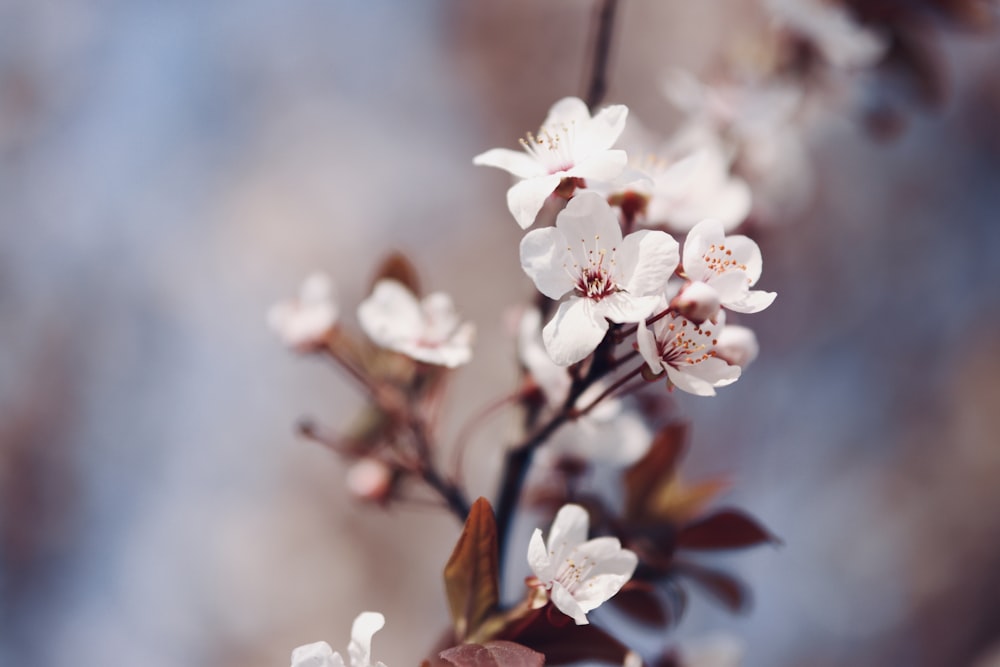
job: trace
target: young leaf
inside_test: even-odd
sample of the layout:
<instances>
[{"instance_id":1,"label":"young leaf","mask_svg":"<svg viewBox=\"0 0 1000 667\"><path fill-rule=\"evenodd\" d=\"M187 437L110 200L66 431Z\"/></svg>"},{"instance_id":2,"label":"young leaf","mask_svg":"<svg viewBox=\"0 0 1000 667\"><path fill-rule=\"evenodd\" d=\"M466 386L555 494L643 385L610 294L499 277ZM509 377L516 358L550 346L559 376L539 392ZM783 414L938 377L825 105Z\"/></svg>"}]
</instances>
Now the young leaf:
<instances>
[{"instance_id":1,"label":"young leaf","mask_svg":"<svg viewBox=\"0 0 1000 667\"><path fill-rule=\"evenodd\" d=\"M749 608L751 599L750 592L747 586L738 578L728 573L685 562L676 564L675 571L679 574L688 578L734 613L744 612Z\"/></svg>"},{"instance_id":2,"label":"young leaf","mask_svg":"<svg viewBox=\"0 0 1000 667\"><path fill-rule=\"evenodd\" d=\"M530 623L517 627L515 635L508 637L545 655L546 665L561 665L582 661L621 665L629 649L622 643L593 624L583 625L574 625L568 617L565 622L553 623L548 613L535 614Z\"/></svg>"},{"instance_id":3,"label":"young leaf","mask_svg":"<svg viewBox=\"0 0 1000 667\"><path fill-rule=\"evenodd\" d=\"M516 643L508 641L490 641L483 645L475 644L467 644L447 649L439 653L440 658L455 667L542 667L545 662L545 655Z\"/></svg>"},{"instance_id":4,"label":"young leaf","mask_svg":"<svg viewBox=\"0 0 1000 667\"><path fill-rule=\"evenodd\" d=\"M487 500L479 498L472 506L461 535L444 570L444 583L457 638L460 641L476 630L499 602L498 577L499 573L497 533L495 519L492 508Z\"/></svg>"},{"instance_id":5,"label":"young leaf","mask_svg":"<svg viewBox=\"0 0 1000 667\"><path fill-rule=\"evenodd\" d=\"M686 549L717 550L745 548L767 543L780 544L780 540L769 532L755 519L742 511L734 509L721 510L681 528L677 537L677 547Z\"/></svg>"},{"instance_id":6,"label":"young leaf","mask_svg":"<svg viewBox=\"0 0 1000 667\"><path fill-rule=\"evenodd\" d=\"M666 426L659 431L645 456L624 472L626 500L626 516L638 517L646 513L651 498L661 485L668 483L675 473L677 465L685 449L688 427L684 422L674 422Z\"/></svg>"}]
</instances>

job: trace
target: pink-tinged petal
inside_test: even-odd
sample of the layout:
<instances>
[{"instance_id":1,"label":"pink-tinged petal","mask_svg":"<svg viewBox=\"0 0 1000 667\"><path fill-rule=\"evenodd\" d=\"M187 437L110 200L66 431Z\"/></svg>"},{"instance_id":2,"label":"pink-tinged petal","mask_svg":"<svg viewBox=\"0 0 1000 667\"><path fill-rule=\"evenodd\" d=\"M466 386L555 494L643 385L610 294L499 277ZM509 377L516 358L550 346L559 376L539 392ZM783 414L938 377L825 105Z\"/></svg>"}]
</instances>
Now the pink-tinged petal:
<instances>
[{"instance_id":1,"label":"pink-tinged petal","mask_svg":"<svg viewBox=\"0 0 1000 667\"><path fill-rule=\"evenodd\" d=\"M705 281L715 273L709 269L704 258L710 247L722 244L725 238L725 231L721 222L714 219L705 219L698 223L688 232L683 249L683 264L684 272L690 280Z\"/></svg>"},{"instance_id":2,"label":"pink-tinged petal","mask_svg":"<svg viewBox=\"0 0 1000 667\"><path fill-rule=\"evenodd\" d=\"M653 332L648 329L644 321L639 321L636 333L636 339L639 351L641 355L646 362L651 371L658 373L662 372L664 367L660 354L657 347Z\"/></svg>"},{"instance_id":3,"label":"pink-tinged petal","mask_svg":"<svg viewBox=\"0 0 1000 667\"><path fill-rule=\"evenodd\" d=\"M301 646L294 649L291 655L291 667L344 667L344 661L339 654L333 651L328 643L322 641Z\"/></svg>"},{"instance_id":4,"label":"pink-tinged petal","mask_svg":"<svg viewBox=\"0 0 1000 667\"><path fill-rule=\"evenodd\" d=\"M679 251L678 244L674 238L665 232L652 230L641 230L627 236L623 241L616 259L624 283L623 287L628 293L637 297L663 293L679 262Z\"/></svg>"},{"instance_id":5,"label":"pink-tinged petal","mask_svg":"<svg viewBox=\"0 0 1000 667\"><path fill-rule=\"evenodd\" d=\"M555 569L553 565L551 557L543 539L541 529L536 528L529 542L527 558L529 566L536 577L543 582L551 581L555 575Z\"/></svg>"},{"instance_id":6,"label":"pink-tinged petal","mask_svg":"<svg viewBox=\"0 0 1000 667\"><path fill-rule=\"evenodd\" d=\"M566 171L565 175L589 180L602 181L612 181L623 173L627 165L627 153L622 150L608 150L594 153L590 156L581 160L570 169Z\"/></svg>"},{"instance_id":7,"label":"pink-tinged petal","mask_svg":"<svg viewBox=\"0 0 1000 667\"><path fill-rule=\"evenodd\" d=\"M720 310L721 304L720 294L714 287L698 280L687 284L673 302L678 312L687 319L696 324L701 324L707 320L713 320Z\"/></svg>"},{"instance_id":8,"label":"pink-tinged petal","mask_svg":"<svg viewBox=\"0 0 1000 667\"><path fill-rule=\"evenodd\" d=\"M564 236L567 250L572 253L578 263L584 266L589 266L591 259L603 251L617 250L622 242L621 227L615 212L601 195L591 191L585 191L572 198L565 209L559 213L555 226Z\"/></svg>"},{"instance_id":9,"label":"pink-tinged petal","mask_svg":"<svg viewBox=\"0 0 1000 667\"><path fill-rule=\"evenodd\" d=\"M539 162L525 152L501 148L496 148L487 151L473 158L473 165L495 167L506 171L517 177L524 179L546 175L546 170Z\"/></svg>"},{"instance_id":10,"label":"pink-tinged petal","mask_svg":"<svg viewBox=\"0 0 1000 667\"><path fill-rule=\"evenodd\" d=\"M371 645L373 635L385 625L385 618L381 613L373 612L363 612L355 620L352 626L351 640L348 646L348 651L351 667L371 667Z\"/></svg>"},{"instance_id":11,"label":"pink-tinged petal","mask_svg":"<svg viewBox=\"0 0 1000 667\"><path fill-rule=\"evenodd\" d=\"M554 362L562 366L567 366L582 360L592 353L604 338L609 325L606 320L593 312L592 303L589 299L575 297L561 304L554 317L543 329L543 342L547 351Z\"/></svg>"},{"instance_id":12,"label":"pink-tinged petal","mask_svg":"<svg viewBox=\"0 0 1000 667\"><path fill-rule=\"evenodd\" d=\"M553 582L552 589L550 595L552 602L560 611L574 619L576 625L581 625L590 624L586 616L586 612L574 596L563 586L558 582Z\"/></svg>"},{"instance_id":13,"label":"pink-tinged petal","mask_svg":"<svg viewBox=\"0 0 1000 667\"><path fill-rule=\"evenodd\" d=\"M532 280L540 292L551 299L558 299L575 288L575 278L566 269L574 263L572 254L567 250L567 241L565 235L557 228L548 227L531 231L523 237L520 246L520 259L523 270Z\"/></svg>"},{"instance_id":14,"label":"pink-tinged petal","mask_svg":"<svg viewBox=\"0 0 1000 667\"><path fill-rule=\"evenodd\" d=\"M726 237L725 242L727 248L733 251L733 259L739 264L746 267L744 270L750 280L749 285L754 285L759 280L762 270L762 256L758 244L751 239L743 235L733 235Z\"/></svg>"},{"instance_id":15,"label":"pink-tinged petal","mask_svg":"<svg viewBox=\"0 0 1000 667\"><path fill-rule=\"evenodd\" d=\"M533 224L546 199L552 194L562 180L562 174L552 174L523 180L510 188L507 193L507 202L509 210L521 228L526 229Z\"/></svg>"},{"instance_id":16,"label":"pink-tinged petal","mask_svg":"<svg viewBox=\"0 0 1000 667\"><path fill-rule=\"evenodd\" d=\"M400 283L394 280L382 279L376 285L371 296L359 305L358 318L363 331L379 346L392 348L400 342L419 337L423 331L424 321L420 306L412 293Z\"/></svg>"},{"instance_id":17,"label":"pink-tinged petal","mask_svg":"<svg viewBox=\"0 0 1000 667\"><path fill-rule=\"evenodd\" d=\"M657 295L642 297L636 297L623 292L614 294L604 298L594 306L595 311L610 320L617 323L636 323L644 320L652 314L654 310L661 302L661 297Z\"/></svg>"},{"instance_id":18,"label":"pink-tinged petal","mask_svg":"<svg viewBox=\"0 0 1000 667\"><path fill-rule=\"evenodd\" d=\"M590 149L595 152L608 150L614 145L621 135L625 127L629 111L625 105L612 105L602 109L591 119L587 128L587 139Z\"/></svg>"},{"instance_id":19,"label":"pink-tinged petal","mask_svg":"<svg viewBox=\"0 0 1000 667\"><path fill-rule=\"evenodd\" d=\"M554 554L553 559L558 564L565 555L586 541L589 528L589 516L586 510L578 504L566 504L558 511L550 529L547 542L549 553Z\"/></svg>"},{"instance_id":20,"label":"pink-tinged petal","mask_svg":"<svg viewBox=\"0 0 1000 667\"><path fill-rule=\"evenodd\" d=\"M577 124L583 126L591 120L590 111L586 104L580 99L576 97L566 97L556 102L551 108L545 120L542 125L543 129L552 126L559 126L573 124Z\"/></svg>"},{"instance_id":21,"label":"pink-tinged petal","mask_svg":"<svg viewBox=\"0 0 1000 667\"><path fill-rule=\"evenodd\" d=\"M765 309L772 304L776 297L776 293L757 290L747 292L738 300L722 303L725 307L733 311L748 314L759 312Z\"/></svg>"}]
</instances>

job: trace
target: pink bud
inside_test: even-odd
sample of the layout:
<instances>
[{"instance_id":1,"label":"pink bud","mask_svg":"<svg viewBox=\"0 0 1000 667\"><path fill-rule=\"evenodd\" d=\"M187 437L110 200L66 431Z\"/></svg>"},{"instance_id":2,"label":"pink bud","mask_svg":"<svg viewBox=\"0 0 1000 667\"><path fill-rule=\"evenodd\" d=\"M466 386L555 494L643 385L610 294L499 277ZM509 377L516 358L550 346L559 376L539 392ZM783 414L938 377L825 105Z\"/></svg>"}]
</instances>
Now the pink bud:
<instances>
[{"instance_id":1,"label":"pink bud","mask_svg":"<svg viewBox=\"0 0 1000 667\"><path fill-rule=\"evenodd\" d=\"M752 362L758 355L759 347L755 334L751 329L738 325L726 325L717 337L717 355L731 364L744 368Z\"/></svg>"},{"instance_id":2,"label":"pink bud","mask_svg":"<svg viewBox=\"0 0 1000 667\"><path fill-rule=\"evenodd\" d=\"M673 306L682 316L694 323L699 325L708 320L714 320L720 309L720 298L718 292L712 287L703 282L697 281L686 285L678 296L674 298Z\"/></svg>"},{"instance_id":3,"label":"pink bud","mask_svg":"<svg viewBox=\"0 0 1000 667\"><path fill-rule=\"evenodd\" d=\"M359 499L374 502L381 502L387 498L392 486L392 470L383 462L370 458L363 458L353 464L348 471L346 481L347 487L351 494Z\"/></svg>"}]
</instances>

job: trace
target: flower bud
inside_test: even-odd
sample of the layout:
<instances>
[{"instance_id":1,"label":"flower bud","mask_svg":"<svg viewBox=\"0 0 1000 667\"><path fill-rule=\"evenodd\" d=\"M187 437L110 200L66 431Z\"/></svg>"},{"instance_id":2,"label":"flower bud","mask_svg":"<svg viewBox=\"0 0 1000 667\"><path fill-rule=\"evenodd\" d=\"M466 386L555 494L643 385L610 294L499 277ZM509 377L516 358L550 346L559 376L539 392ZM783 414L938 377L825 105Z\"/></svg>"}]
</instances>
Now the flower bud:
<instances>
[{"instance_id":1,"label":"flower bud","mask_svg":"<svg viewBox=\"0 0 1000 667\"><path fill-rule=\"evenodd\" d=\"M697 281L686 285L678 296L674 298L673 306L681 315L695 324L699 325L708 320L714 320L718 313L721 305L719 294L716 289L703 282Z\"/></svg>"},{"instance_id":2,"label":"flower bud","mask_svg":"<svg viewBox=\"0 0 1000 667\"><path fill-rule=\"evenodd\" d=\"M751 329L738 325L726 325L719 334L717 340L717 355L731 364L744 368L752 362L758 355L759 347L755 334Z\"/></svg>"},{"instance_id":3,"label":"flower bud","mask_svg":"<svg viewBox=\"0 0 1000 667\"><path fill-rule=\"evenodd\" d=\"M387 499L392 488L393 475L390 467L383 462L370 458L362 458L351 466L347 473L346 484L350 493L360 500L375 502L382 502Z\"/></svg>"}]
</instances>

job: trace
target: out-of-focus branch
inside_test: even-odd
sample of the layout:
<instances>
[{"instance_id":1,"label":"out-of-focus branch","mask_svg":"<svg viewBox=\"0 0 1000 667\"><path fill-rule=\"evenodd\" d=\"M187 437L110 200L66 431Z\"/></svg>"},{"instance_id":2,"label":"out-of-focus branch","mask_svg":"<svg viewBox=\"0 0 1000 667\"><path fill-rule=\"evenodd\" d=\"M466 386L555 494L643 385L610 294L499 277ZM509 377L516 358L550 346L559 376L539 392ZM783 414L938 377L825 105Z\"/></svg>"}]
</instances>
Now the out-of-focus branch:
<instances>
[{"instance_id":1,"label":"out-of-focus branch","mask_svg":"<svg viewBox=\"0 0 1000 667\"><path fill-rule=\"evenodd\" d=\"M607 72L612 40L613 26L618 0L602 0L595 17L596 26L592 38L592 57L590 74L586 89L585 102L592 110L602 102L607 91Z\"/></svg>"}]
</instances>

